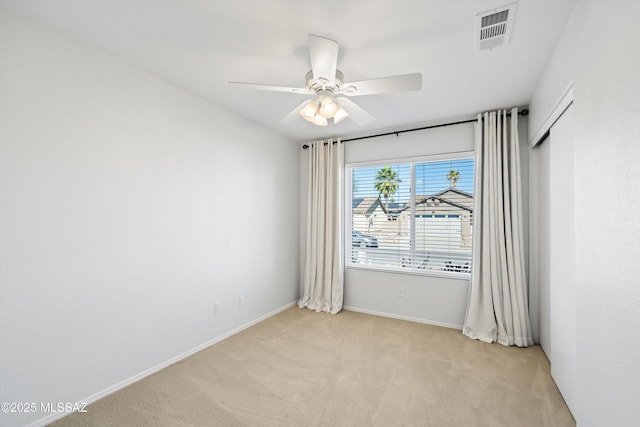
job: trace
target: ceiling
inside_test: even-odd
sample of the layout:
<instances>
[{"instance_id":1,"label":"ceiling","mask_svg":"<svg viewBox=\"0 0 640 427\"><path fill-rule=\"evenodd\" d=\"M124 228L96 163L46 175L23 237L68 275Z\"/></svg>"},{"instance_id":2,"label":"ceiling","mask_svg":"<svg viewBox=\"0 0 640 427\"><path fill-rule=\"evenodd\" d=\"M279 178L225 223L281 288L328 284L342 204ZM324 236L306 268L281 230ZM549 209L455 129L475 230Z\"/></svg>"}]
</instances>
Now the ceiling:
<instances>
[{"instance_id":1,"label":"ceiling","mask_svg":"<svg viewBox=\"0 0 640 427\"><path fill-rule=\"evenodd\" d=\"M303 1L127 0L0 0L0 5L112 54L181 89L212 102L297 141L337 136L354 136L471 116L486 110L527 105L568 19L575 0L519 0L510 44L487 51L476 52L474 39L476 14L507 4L513 0ZM286 123L279 121L303 101L306 96L292 93L252 91L230 86L229 80L299 87L304 87L304 77L310 66L307 44L308 33L334 39L340 44L338 66L348 82L407 73L423 73L422 91L356 97L352 99L377 119L363 128L349 120L319 128L301 119Z\"/></svg>"}]
</instances>

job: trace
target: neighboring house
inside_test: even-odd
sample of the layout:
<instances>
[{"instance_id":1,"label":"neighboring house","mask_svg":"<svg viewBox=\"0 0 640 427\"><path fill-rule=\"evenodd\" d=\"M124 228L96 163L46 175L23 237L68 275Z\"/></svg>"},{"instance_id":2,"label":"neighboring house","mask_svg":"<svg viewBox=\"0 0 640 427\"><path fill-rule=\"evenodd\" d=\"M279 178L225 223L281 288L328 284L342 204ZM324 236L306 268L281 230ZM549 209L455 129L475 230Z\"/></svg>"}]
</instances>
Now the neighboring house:
<instances>
[{"instance_id":1,"label":"neighboring house","mask_svg":"<svg viewBox=\"0 0 640 427\"><path fill-rule=\"evenodd\" d=\"M415 210L416 222L416 234L417 244L420 245L419 236L423 236L430 232L433 234L444 234L445 231L438 233L437 228L446 228L446 235L448 239L453 235L460 235L459 246L460 249L467 248L471 248L473 203L473 195L458 189L450 188L433 195L417 197ZM450 240L448 245L455 246L454 242Z\"/></svg>"},{"instance_id":2,"label":"neighboring house","mask_svg":"<svg viewBox=\"0 0 640 427\"><path fill-rule=\"evenodd\" d=\"M431 247L445 244L452 249L469 250L471 246L473 203L473 195L455 188L450 188L432 195L424 195L416 196L415 219L415 230L416 246L427 250ZM406 203L390 202L387 207L378 197L353 198L352 219L352 228L356 230L375 235L382 247L385 243L396 245L404 243L409 244L410 232L410 205Z\"/></svg>"},{"instance_id":3,"label":"neighboring house","mask_svg":"<svg viewBox=\"0 0 640 427\"><path fill-rule=\"evenodd\" d=\"M352 226L354 230L360 231L368 233L379 231L387 227L387 212L382 202L379 197L365 197L361 198L353 198L352 203Z\"/></svg>"}]
</instances>

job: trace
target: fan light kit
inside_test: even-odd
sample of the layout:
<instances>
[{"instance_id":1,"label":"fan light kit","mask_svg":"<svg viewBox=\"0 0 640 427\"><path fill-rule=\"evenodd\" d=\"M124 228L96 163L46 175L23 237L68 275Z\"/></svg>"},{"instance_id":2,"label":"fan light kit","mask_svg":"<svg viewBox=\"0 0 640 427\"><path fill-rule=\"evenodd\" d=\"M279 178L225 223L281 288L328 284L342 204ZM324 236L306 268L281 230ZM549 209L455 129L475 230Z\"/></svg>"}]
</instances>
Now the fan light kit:
<instances>
[{"instance_id":1,"label":"fan light kit","mask_svg":"<svg viewBox=\"0 0 640 427\"><path fill-rule=\"evenodd\" d=\"M315 97L303 103L302 108L299 109L299 114L306 120L318 126L327 126L329 118L333 120L336 124L348 117L349 113L345 110L338 100L334 98L333 93L337 91L342 83L342 73L336 69L336 76L333 83L323 79L321 82L316 82L313 77L313 72L309 71L306 76L307 80L306 89L316 93Z\"/></svg>"},{"instance_id":2,"label":"fan light kit","mask_svg":"<svg viewBox=\"0 0 640 427\"><path fill-rule=\"evenodd\" d=\"M357 82L345 83L343 73L336 69L339 48L338 43L332 40L314 35L309 35L309 49L312 69L305 75L306 83L305 88L298 88L239 82L230 82L230 84L250 89L285 92L314 96L310 99L304 101L286 116L282 121L288 121L300 116L312 124L325 127L332 118L335 125L348 117L356 123L362 126L367 124L375 119L370 114L346 97L378 94L405 91L416 91L421 89L422 77L420 73L408 74L361 81Z\"/></svg>"}]
</instances>

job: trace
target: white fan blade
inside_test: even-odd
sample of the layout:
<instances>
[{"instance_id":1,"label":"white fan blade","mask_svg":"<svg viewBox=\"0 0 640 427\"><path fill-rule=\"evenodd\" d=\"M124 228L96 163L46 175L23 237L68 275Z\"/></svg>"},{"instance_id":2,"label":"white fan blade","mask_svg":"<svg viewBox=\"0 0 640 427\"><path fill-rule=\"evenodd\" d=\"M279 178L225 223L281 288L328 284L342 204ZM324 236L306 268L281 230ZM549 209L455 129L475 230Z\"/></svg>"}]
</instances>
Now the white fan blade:
<instances>
[{"instance_id":1,"label":"white fan blade","mask_svg":"<svg viewBox=\"0 0 640 427\"><path fill-rule=\"evenodd\" d=\"M292 93L304 94L306 95L315 93L305 88L297 88L280 86L259 84L239 82L229 82L231 85L247 89L256 90L272 91Z\"/></svg>"},{"instance_id":2,"label":"white fan blade","mask_svg":"<svg viewBox=\"0 0 640 427\"><path fill-rule=\"evenodd\" d=\"M329 82L335 81L338 53L339 45L336 41L310 34L308 37L309 49L313 76L315 80L319 82L324 79Z\"/></svg>"},{"instance_id":3,"label":"white fan blade","mask_svg":"<svg viewBox=\"0 0 640 427\"><path fill-rule=\"evenodd\" d=\"M421 90L422 86L422 73L409 74L393 76L347 83L342 86L339 92L348 96L356 96L378 94L384 93Z\"/></svg>"},{"instance_id":4,"label":"white fan blade","mask_svg":"<svg viewBox=\"0 0 640 427\"><path fill-rule=\"evenodd\" d=\"M290 122L297 118L301 118L299 113L300 111L308 101L309 100L305 100L283 118L282 117L281 122Z\"/></svg>"},{"instance_id":5,"label":"white fan blade","mask_svg":"<svg viewBox=\"0 0 640 427\"><path fill-rule=\"evenodd\" d=\"M359 125L363 126L368 124L375 120L373 116L372 116L367 112L352 101L345 97L338 97L336 99L349 114L348 118L349 118Z\"/></svg>"}]
</instances>

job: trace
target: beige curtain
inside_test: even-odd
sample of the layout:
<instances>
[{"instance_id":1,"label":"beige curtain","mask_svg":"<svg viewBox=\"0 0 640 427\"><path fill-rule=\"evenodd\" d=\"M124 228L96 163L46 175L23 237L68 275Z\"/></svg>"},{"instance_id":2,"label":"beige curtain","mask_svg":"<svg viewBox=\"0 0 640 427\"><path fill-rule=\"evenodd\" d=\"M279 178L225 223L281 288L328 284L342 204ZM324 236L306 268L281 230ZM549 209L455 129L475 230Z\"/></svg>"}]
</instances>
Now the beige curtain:
<instances>
[{"instance_id":1,"label":"beige curtain","mask_svg":"<svg viewBox=\"0 0 640 427\"><path fill-rule=\"evenodd\" d=\"M342 310L343 300L343 278L344 274L342 237L343 233L342 218L344 161L344 148L340 140L330 140L324 141L316 141L308 147L308 166L309 176L306 227L306 245L302 296L297 305L313 310L335 314Z\"/></svg>"},{"instance_id":2,"label":"beige curtain","mask_svg":"<svg viewBox=\"0 0 640 427\"><path fill-rule=\"evenodd\" d=\"M513 108L509 119L506 110L479 115L475 126L476 142L476 178L473 241L473 267L469 301L462 334L483 341L525 347L533 344L528 311L527 286L524 265L521 187L517 109Z\"/></svg>"}]
</instances>

